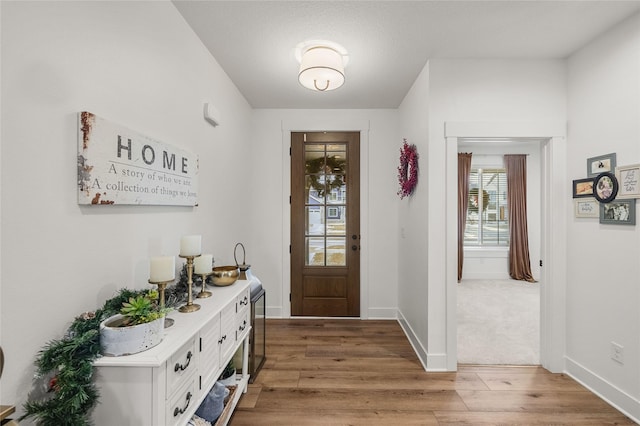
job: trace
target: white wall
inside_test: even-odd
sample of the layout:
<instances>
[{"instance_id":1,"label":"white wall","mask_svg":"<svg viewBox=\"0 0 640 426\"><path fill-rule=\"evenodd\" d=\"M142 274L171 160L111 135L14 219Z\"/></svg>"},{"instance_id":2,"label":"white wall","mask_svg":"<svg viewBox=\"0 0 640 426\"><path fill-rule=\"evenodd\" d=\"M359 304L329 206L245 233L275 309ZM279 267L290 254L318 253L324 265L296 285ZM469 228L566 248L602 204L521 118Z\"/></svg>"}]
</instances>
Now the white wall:
<instances>
[{"instance_id":1,"label":"white wall","mask_svg":"<svg viewBox=\"0 0 640 426\"><path fill-rule=\"evenodd\" d=\"M396 110L305 110L259 109L253 113L253 143L250 162L252 189L245 203L255 212L252 216L250 245L247 249L253 273L260 278L267 292L267 315L274 317L289 317L290 268L288 247L290 243L290 163L289 152L291 131L335 131L346 130L361 131L361 318L396 318L398 267L396 255L397 251L396 169L401 143L398 128L398 114Z\"/></svg>"},{"instance_id":2,"label":"white wall","mask_svg":"<svg viewBox=\"0 0 640 426\"><path fill-rule=\"evenodd\" d=\"M445 130L445 122L514 122L559 121L566 120L566 99L565 66L562 60L461 60L438 59L429 61L428 76L424 73L418 78L429 80L419 85L414 84L401 108L402 131L414 127L429 135L421 137L427 142L428 160L423 162L421 178L426 184L408 207L410 212L401 213L400 219L416 212L418 217L411 217L410 226L420 227L419 238L426 238L427 248L420 253L421 260L407 265L407 270L400 269L406 277L423 277L425 272L424 259L426 259L427 281L420 284L427 287L426 308L415 311L420 313L417 318L408 318L409 325L414 329L416 337L428 352L427 368L436 370L451 369L456 364L446 357L453 354L447 339L447 304L447 252L444 247L447 235L447 209L441 207L447 205L446 186L443 182L447 165ZM401 287L400 308L404 313L404 298ZM422 199L428 192L428 205L421 204ZM424 303L423 290L417 293L419 300ZM428 124L421 124L417 117L428 120ZM424 333L425 321L428 330Z\"/></svg>"},{"instance_id":3,"label":"white wall","mask_svg":"<svg viewBox=\"0 0 640 426\"><path fill-rule=\"evenodd\" d=\"M430 119L430 155L432 164L444 164L446 155L444 132L446 122L501 122L524 123L566 120L566 77L564 61L558 60L443 60L431 61ZM448 256L445 251L436 249L447 236L445 230L447 221L444 210L432 208L429 224L429 257L430 273L429 277L430 297L429 304L430 314L436 321L429 322L429 352L443 353L452 352L446 336L446 320L447 309L452 310L452 295L447 306L447 291L455 291L451 282L447 290L446 262ZM430 201L446 203L446 185L442 185L439 179L442 172L435 167L430 169ZM450 357L446 363L450 370L454 363Z\"/></svg>"},{"instance_id":4,"label":"white wall","mask_svg":"<svg viewBox=\"0 0 640 426\"><path fill-rule=\"evenodd\" d=\"M427 225L430 213L429 190L432 166L442 170L442 164L432 165L429 149L429 90L430 78L428 62L414 83L399 108L401 124L401 133L408 143L416 145L419 156L419 168L418 183L412 196L397 201L399 218L398 229L398 261L399 271L398 278L399 294L398 313L401 324L423 364L429 366L427 345L428 339L428 275L430 266L427 261L429 235Z\"/></svg>"},{"instance_id":5,"label":"white wall","mask_svg":"<svg viewBox=\"0 0 640 426\"><path fill-rule=\"evenodd\" d=\"M600 225L597 219L576 219L572 213L568 220L567 347L568 371L630 414L636 419L640 419L640 339L640 288L637 283L640 272L640 232L638 226ZM568 99L569 129L567 170L570 180L587 177L586 158L613 152L617 153L617 165L640 164L640 15L636 14L568 59ZM624 346L624 366L610 359L612 341Z\"/></svg>"},{"instance_id":6,"label":"white wall","mask_svg":"<svg viewBox=\"0 0 640 426\"><path fill-rule=\"evenodd\" d=\"M121 287L148 288L148 257L164 253L178 254L180 236L195 233L203 234L203 249L212 252L220 264L232 261L235 241L247 240L251 232L246 226L250 212L241 202L248 189L248 177L236 169L249 149L250 107L170 2L2 2L2 122L1 163L2 176L1 343L6 355L6 366L2 380L2 403L21 406L31 388L35 355L47 341L60 337L77 314L98 308ZM78 206L76 193L77 113L84 109L143 134L198 154L200 167L199 207L119 206ZM211 99L222 112L221 126L214 128L203 120L203 101Z\"/></svg>"}]
</instances>

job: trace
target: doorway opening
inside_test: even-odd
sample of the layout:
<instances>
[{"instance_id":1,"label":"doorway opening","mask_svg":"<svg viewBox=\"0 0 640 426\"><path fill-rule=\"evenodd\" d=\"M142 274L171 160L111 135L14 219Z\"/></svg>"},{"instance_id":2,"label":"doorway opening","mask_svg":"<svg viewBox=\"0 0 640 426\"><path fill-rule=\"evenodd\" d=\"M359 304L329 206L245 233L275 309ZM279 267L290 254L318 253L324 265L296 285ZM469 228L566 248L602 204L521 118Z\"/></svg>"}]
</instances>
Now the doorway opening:
<instances>
[{"instance_id":1,"label":"doorway opening","mask_svg":"<svg viewBox=\"0 0 640 426\"><path fill-rule=\"evenodd\" d=\"M541 183L540 212L540 258L542 265L539 278L540 292L540 365L552 372L562 372L564 367L564 352L566 345L565 320L566 270L567 249L566 236L566 194L569 190L566 174L566 123L562 121L545 121L541 122L445 122L446 156L446 180L447 194L457 194L457 157L459 140L485 139L502 140L509 139L538 140L540 145L540 179ZM446 370L457 371L458 352L457 343L457 295L458 285L457 250L458 246L457 219L457 196L447 196L446 210L454 214L447 214L446 223L446 360ZM539 265L534 259L533 264Z\"/></svg>"},{"instance_id":2,"label":"doorway opening","mask_svg":"<svg viewBox=\"0 0 640 426\"><path fill-rule=\"evenodd\" d=\"M509 275L509 216L507 202L507 178L503 159L505 154L523 154L527 156L526 196L529 256L532 264L531 269L535 279L539 281L540 271L538 261L541 257L541 176L541 141L534 139L504 139L497 140L459 138L457 151L471 153L470 194L466 218L467 222L464 237L464 260L462 278L457 289L457 331L458 363L465 364L510 365L540 365L540 283L512 280Z\"/></svg>"}]
</instances>

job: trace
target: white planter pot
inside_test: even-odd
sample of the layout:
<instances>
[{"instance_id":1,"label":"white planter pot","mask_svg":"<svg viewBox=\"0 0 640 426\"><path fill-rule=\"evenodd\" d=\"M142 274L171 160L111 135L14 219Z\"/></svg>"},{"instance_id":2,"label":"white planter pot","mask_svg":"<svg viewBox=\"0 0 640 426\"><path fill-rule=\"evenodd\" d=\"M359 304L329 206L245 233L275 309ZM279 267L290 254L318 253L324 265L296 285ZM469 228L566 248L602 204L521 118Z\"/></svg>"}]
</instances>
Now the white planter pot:
<instances>
[{"instance_id":1,"label":"white planter pot","mask_svg":"<svg viewBox=\"0 0 640 426\"><path fill-rule=\"evenodd\" d=\"M103 355L110 356L120 356L133 354L147 350L157 345L162 341L164 334L164 317L148 323L125 327L110 326L110 324L117 324L121 322L123 315L118 314L104 320L100 325L100 342Z\"/></svg>"}]
</instances>

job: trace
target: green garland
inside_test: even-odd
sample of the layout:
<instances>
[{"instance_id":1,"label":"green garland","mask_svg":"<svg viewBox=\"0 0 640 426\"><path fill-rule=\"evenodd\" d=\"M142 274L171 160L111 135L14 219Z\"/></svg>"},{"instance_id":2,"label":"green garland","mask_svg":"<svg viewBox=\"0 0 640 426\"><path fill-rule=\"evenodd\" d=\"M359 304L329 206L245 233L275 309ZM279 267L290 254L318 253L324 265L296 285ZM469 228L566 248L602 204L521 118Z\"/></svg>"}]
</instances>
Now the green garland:
<instances>
[{"instance_id":1,"label":"green garland","mask_svg":"<svg viewBox=\"0 0 640 426\"><path fill-rule=\"evenodd\" d=\"M28 401L23 404L24 412L19 421L32 417L38 425L47 426L83 426L91 424L90 413L99 400L99 392L93 380L93 363L101 354L99 327L102 321L120 312L124 302L143 293L148 290L137 290L121 289L115 297L106 301L103 307L93 312L88 312L76 317L63 338L50 341L39 352L36 361L35 390L30 393ZM167 288L167 307L172 307L186 300L186 275L184 284L182 275L177 285Z\"/></svg>"}]
</instances>

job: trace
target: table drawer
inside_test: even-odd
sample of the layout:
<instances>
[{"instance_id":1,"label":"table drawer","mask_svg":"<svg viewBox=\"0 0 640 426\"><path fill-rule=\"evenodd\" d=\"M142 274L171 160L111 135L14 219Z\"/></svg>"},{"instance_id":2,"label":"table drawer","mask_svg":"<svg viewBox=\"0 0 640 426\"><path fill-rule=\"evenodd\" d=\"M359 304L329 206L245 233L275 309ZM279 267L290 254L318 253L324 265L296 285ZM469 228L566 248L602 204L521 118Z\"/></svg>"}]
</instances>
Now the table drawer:
<instances>
[{"instance_id":1,"label":"table drawer","mask_svg":"<svg viewBox=\"0 0 640 426\"><path fill-rule=\"evenodd\" d=\"M202 381L200 385L201 389L206 389L211 387L215 381L214 374L219 370L220 358L220 349L221 345L220 340L221 334L220 315L216 315L201 331L200 336L200 348L198 373L202 377Z\"/></svg>"},{"instance_id":2,"label":"table drawer","mask_svg":"<svg viewBox=\"0 0 640 426\"><path fill-rule=\"evenodd\" d=\"M243 310L248 308L250 304L250 288L247 288L245 292L244 290L237 298L237 312L241 312Z\"/></svg>"},{"instance_id":3,"label":"table drawer","mask_svg":"<svg viewBox=\"0 0 640 426\"><path fill-rule=\"evenodd\" d=\"M236 303L231 303L221 311L221 336L219 341L220 345L220 355L222 359L226 358L229 353L235 344L235 339L236 335L235 331Z\"/></svg>"},{"instance_id":4,"label":"table drawer","mask_svg":"<svg viewBox=\"0 0 640 426\"><path fill-rule=\"evenodd\" d=\"M196 353L195 336L173 354L166 365L167 371L166 394L169 399L175 390L182 386L183 381L197 369L196 364Z\"/></svg>"},{"instance_id":5,"label":"table drawer","mask_svg":"<svg viewBox=\"0 0 640 426\"><path fill-rule=\"evenodd\" d=\"M251 325L251 312L248 308L242 312L238 313L236 317L236 328L237 336L236 341L243 339L243 338L249 330Z\"/></svg>"},{"instance_id":6,"label":"table drawer","mask_svg":"<svg viewBox=\"0 0 640 426\"><path fill-rule=\"evenodd\" d=\"M198 389L196 383L196 379L195 368L190 376L184 376L184 382L182 387L170 397L169 402L166 406L166 420L164 424L174 426L184 426L188 421L190 417L189 413L193 413L192 409L198 398Z\"/></svg>"}]
</instances>

